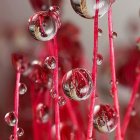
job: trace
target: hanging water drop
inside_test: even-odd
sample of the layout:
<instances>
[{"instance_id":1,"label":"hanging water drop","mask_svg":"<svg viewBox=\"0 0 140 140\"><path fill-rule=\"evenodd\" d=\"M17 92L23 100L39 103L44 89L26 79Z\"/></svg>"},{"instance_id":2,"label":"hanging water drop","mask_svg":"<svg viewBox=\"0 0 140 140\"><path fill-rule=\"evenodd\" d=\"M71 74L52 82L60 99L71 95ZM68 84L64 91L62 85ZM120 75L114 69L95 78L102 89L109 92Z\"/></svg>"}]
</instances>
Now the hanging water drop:
<instances>
[{"instance_id":1,"label":"hanging water drop","mask_svg":"<svg viewBox=\"0 0 140 140\"><path fill-rule=\"evenodd\" d=\"M115 39L116 39L118 35L116 34L118 33L114 32L112 34L112 38Z\"/></svg>"},{"instance_id":2,"label":"hanging water drop","mask_svg":"<svg viewBox=\"0 0 140 140\"><path fill-rule=\"evenodd\" d=\"M24 83L20 83L19 86L19 93L20 95L24 95L27 91L27 87Z\"/></svg>"},{"instance_id":3,"label":"hanging water drop","mask_svg":"<svg viewBox=\"0 0 140 140\"><path fill-rule=\"evenodd\" d=\"M75 69L74 69L70 71L65 74L62 80L62 87L65 94L65 95L74 100L81 101L81 100L85 100L90 97L90 96L92 93L93 87L92 83L92 79L90 75L85 69L77 68Z\"/></svg>"},{"instance_id":4,"label":"hanging water drop","mask_svg":"<svg viewBox=\"0 0 140 140\"><path fill-rule=\"evenodd\" d=\"M53 89L51 89L50 92L50 94L53 99L57 97L57 94L55 90Z\"/></svg>"},{"instance_id":5,"label":"hanging water drop","mask_svg":"<svg viewBox=\"0 0 140 140\"><path fill-rule=\"evenodd\" d=\"M108 105L96 105L94 109L94 119L93 117L94 122L94 124L93 122L95 128L100 132L106 133L110 133L110 132L114 131L117 126L118 120L117 113L114 108Z\"/></svg>"},{"instance_id":6,"label":"hanging water drop","mask_svg":"<svg viewBox=\"0 0 140 140\"><path fill-rule=\"evenodd\" d=\"M9 140L15 140L15 138L13 134L11 136L10 134Z\"/></svg>"},{"instance_id":7,"label":"hanging water drop","mask_svg":"<svg viewBox=\"0 0 140 140\"><path fill-rule=\"evenodd\" d=\"M59 106L64 106L66 103L66 101L64 97L60 96L58 99L58 102Z\"/></svg>"},{"instance_id":8,"label":"hanging water drop","mask_svg":"<svg viewBox=\"0 0 140 140\"><path fill-rule=\"evenodd\" d=\"M88 19L91 19L95 17L95 12L97 8L99 11L99 17L101 17L106 13L107 13L110 7L115 1L116 0L99 0L98 4L97 2L96 4L96 0L71 0L71 4L75 12L81 16Z\"/></svg>"},{"instance_id":9,"label":"hanging water drop","mask_svg":"<svg viewBox=\"0 0 140 140\"><path fill-rule=\"evenodd\" d=\"M98 28L98 35L99 37L102 36L103 32L102 29Z\"/></svg>"},{"instance_id":10,"label":"hanging water drop","mask_svg":"<svg viewBox=\"0 0 140 140\"><path fill-rule=\"evenodd\" d=\"M10 126L15 126L17 124L18 120L14 112L8 112L5 116L5 122Z\"/></svg>"},{"instance_id":11,"label":"hanging water drop","mask_svg":"<svg viewBox=\"0 0 140 140\"><path fill-rule=\"evenodd\" d=\"M41 123L46 123L48 121L49 117L49 108L45 105L41 103L40 102L37 106L36 111L37 121Z\"/></svg>"},{"instance_id":12,"label":"hanging water drop","mask_svg":"<svg viewBox=\"0 0 140 140\"><path fill-rule=\"evenodd\" d=\"M97 57L97 65L100 66L102 64L103 60L103 56L100 54L98 54Z\"/></svg>"},{"instance_id":13,"label":"hanging water drop","mask_svg":"<svg viewBox=\"0 0 140 140\"><path fill-rule=\"evenodd\" d=\"M48 69L52 69L52 70L56 68L56 61L55 57L51 56L50 56L46 58L44 62L44 66L48 68Z\"/></svg>"},{"instance_id":14,"label":"hanging water drop","mask_svg":"<svg viewBox=\"0 0 140 140\"><path fill-rule=\"evenodd\" d=\"M136 111L134 107L131 112L131 116L136 116Z\"/></svg>"},{"instance_id":15,"label":"hanging water drop","mask_svg":"<svg viewBox=\"0 0 140 140\"><path fill-rule=\"evenodd\" d=\"M61 24L60 22L59 13L56 9L51 7L48 11L42 11L38 12L29 19L29 30L33 37L38 40L43 41L47 41L53 39L56 34L58 29L59 29Z\"/></svg>"},{"instance_id":16,"label":"hanging water drop","mask_svg":"<svg viewBox=\"0 0 140 140\"><path fill-rule=\"evenodd\" d=\"M24 130L23 129L19 127L17 130L17 136L20 137L24 135Z\"/></svg>"}]
</instances>

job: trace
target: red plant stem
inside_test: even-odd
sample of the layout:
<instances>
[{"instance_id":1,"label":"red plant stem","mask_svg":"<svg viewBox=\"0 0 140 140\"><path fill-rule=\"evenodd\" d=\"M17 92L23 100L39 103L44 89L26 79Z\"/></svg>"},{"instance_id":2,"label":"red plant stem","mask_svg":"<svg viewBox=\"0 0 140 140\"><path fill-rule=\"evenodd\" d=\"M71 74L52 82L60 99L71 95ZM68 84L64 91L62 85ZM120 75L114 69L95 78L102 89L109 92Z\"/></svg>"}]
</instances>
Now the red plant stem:
<instances>
[{"instance_id":1,"label":"red plant stem","mask_svg":"<svg viewBox=\"0 0 140 140\"><path fill-rule=\"evenodd\" d=\"M22 73L18 72L16 74L16 82L15 89L14 102L14 109L16 117L18 118L18 114L19 104L19 86L21 74ZM18 140L17 132L18 126L18 121L14 127L14 139L17 140Z\"/></svg>"},{"instance_id":2,"label":"red plant stem","mask_svg":"<svg viewBox=\"0 0 140 140\"><path fill-rule=\"evenodd\" d=\"M137 93L139 88L140 80L140 76L139 74L135 81L132 92L130 100L128 104L126 112L124 118L122 128L122 140L124 140L124 139L128 125L131 117L131 113L134 106L134 105L136 98Z\"/></svg>"},{"instance_id":3,"label":"red plant stem","mask_svg":"<svg viewBox=\"0 0 140 140\"><path fill-rule=\"evenodd\" d=\"M112 35L113 31L112 14L112 9L110 8L108 12L108 27L109 37L110 57L110 65L111 69L112 85L112 92L114 96L114 105L118 115L118 122L115 139L117 140L121 140L121 136L120 121L120 117L119 108L118 93L116 82L116 76L115 65L115 61L114 50L113 39Z\"/></svg>"},{"instance_id":4,"label":"red plant stem","mask_svg":"<svg viewBox=\"0 0 140 140\"><path fill-rule=\"evenodd\" d=\"M87 140L91 139L92 137L93 127L93 123L94 107L95 101L96 87L97 71L97 61L98 45L98 15L99 11L100 10L96 9L94 21L94 41L93 56L94 54L93 62L92 73L92 77L94 89L92 94L91 97L90 109L89 114L88 126L87 133ZM97 5L99 1L100 0L96 0Z\"/></svg>"},{"instance_id":5,"label":"red plant stem","mask_svg":"<svg viewBox=\"0 0 140 140\"><path fill-rule=\"evenodd\" d=\"M75 128L78 129L79 128L77 118L73 110L74 110L72 106L70 101L67 99L66 102L67 102L66 105L67 108L71 119L73 123Z\"/></svg>"},{"instance_id":6,"label":"red plant stem","mask_svg":"<svg viewBox=\"0 0 140 140\"><path fill-rule=\"evenodd\" d=\"M59 83L58 78L58 49L57 40L55 36L54 41L54 54L56 61L56 68L54 70L54 78L53 76L54 80L53 78L54 84L54 88L56 92L57 97L55 99L55 120L56 134L56 140L60 140L60 118L59 107L58 100L59 96L58 87L58 81Z\"/></svg>"}]
</instances>

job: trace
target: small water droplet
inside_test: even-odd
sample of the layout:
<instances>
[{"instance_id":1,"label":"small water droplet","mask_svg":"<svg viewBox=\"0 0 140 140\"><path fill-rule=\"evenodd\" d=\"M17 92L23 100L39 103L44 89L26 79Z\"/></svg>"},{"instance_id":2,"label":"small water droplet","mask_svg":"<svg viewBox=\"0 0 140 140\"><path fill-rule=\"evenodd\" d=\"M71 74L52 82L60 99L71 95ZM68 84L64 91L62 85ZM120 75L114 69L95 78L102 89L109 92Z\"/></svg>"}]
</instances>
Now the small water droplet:
<instances>
[{"instance_id":1,"label":"small water droplet","mask_svg":"<svg viewBox=\"0 0 140 140\"><path fill-rule=\"evenodd\" d=\"M99 37L102 36L103 31L101 30L103 29L98 28L98 35Z\"/></svg>"},{"instance_id":2,"label":"small water droplet","mask_svg":"<svg viewBox=\"0 0 140 140\"><path fill-rule=\"evenodd\" d=\"M23 129L19 127L18 129L17 127L17 136L20 137L24 135L24 130Z\"/></svg>"},{"instance_id":3,"label":"small water droplet","mask_svg":"<svg viewBox=\"0 0 140 140\"><path fill-rule=\"evenodd\" d=\"M14 112L8 112L5 116L5 122L10 126L15 126L17 124L18 120Z\"/></svg>"},{"instance_id":4,"label":"small water droplet","mask_svg":"<svg viewBox=\"0 0 140 140\"><path fill-rule=\"evenodd\" d=\"M45 65L48 69L52 69L52 70L56 68L56 62L55 58L56 57L50 56L46 58L44 62L44 67Z\"/></svg>"},{"instance_id":5,"label":"small water droplet","mask_svg":"<svg viewBox=\"0 0 140 140\"><path fill-rule=\"evenodd\" d=\"M136 116L136 111L134 107L131 112L131 116Z\"/></svg>"},{"instance_id":6,"label":"small water droplet","mask_svg":"<svg viewBox=\"0 0 140 140\"><path fill-rule=\"evenodd\" d=\"M26 71L28 67L28 63L26 58L22 55L14 53L13 55L12 53L12 63L16 70L18 72L22 73Z\"/></svg>"},{"instance_id":7,"label":"small water droplet","mask_svg":"<svg viewBox=\"0 0 140 140\"><path fill-rule=\"evenodd\" d=\"M19 86L19 93L20 95L24 95L27 91L27 87L24 83L20 83Z\"/></svg>"},{"instance_id":8,"label":"small water droplet","mask_svg":"<svg viewBox=\"0 0 140 140\"><path fill-rule=\"evenodd\" d=\"M118 86L119 82L117 79L115 84L117 84ZM112 79L110 82L111 86L113 83Z\"/></svg>"},{"instance_id":9,"label":"small water droplet","mask_svg":"<svg viewBox=\"0 0 140 140\"><path fill-rule=\"evenodd\" d=\"M102 64L103 60L103 56L101 54L97 54L97 65L100 66Z\"/></svg>"},{"instance_id":10,"label":"small water droplet","mask_svg":"<svg viewBox=\"0 0 140 140\"><path fill-rule=\"evenodd\" d=\"M112 32L112 38L115 39L116 39L118 35L117 34L116 32Z\"/></svg>"},{"instance_id":11,"label":"small water droplet","mask_svg":"<svg viewBox=\"0 0 140 140\"><path fill-rule=\"evenodd\" d=\"M66 101L64 97L60 96L58 99L58 102L59 106L64 106L66 103Z\"/></svg>"},{"instance_id":12,"label":"small water droplet","mask_svg":"<svg viewBox=\"0 0 140 140\"><path fill-rule=\"evenodd\" d=\"M50 92L50 94L53 99L57 97L57 94L55 90L53 89L51 89Z\"/></svg>"},{"instance_id":13,"label":"small water droplet","mask_svg":"<svg viewBox=\"0 0 140 140\"><path fill-rule=\"evenodd\" d=\"M10 134L9 140L15 140L15 138L13 134L11 136Z\"/></svg>"},{"instance_id":14,"label":"small water droplet","mask_svg":"<svg viewBox=\"0 0 140 140\"><path fill-rule=\"evenodd\" d=\"M42 123L46 123L48 121L49 117L49 108L45 105L41 103L40 102L37 106L36 110L37 120L38 122Z\"/></svg>"}]
</instances>

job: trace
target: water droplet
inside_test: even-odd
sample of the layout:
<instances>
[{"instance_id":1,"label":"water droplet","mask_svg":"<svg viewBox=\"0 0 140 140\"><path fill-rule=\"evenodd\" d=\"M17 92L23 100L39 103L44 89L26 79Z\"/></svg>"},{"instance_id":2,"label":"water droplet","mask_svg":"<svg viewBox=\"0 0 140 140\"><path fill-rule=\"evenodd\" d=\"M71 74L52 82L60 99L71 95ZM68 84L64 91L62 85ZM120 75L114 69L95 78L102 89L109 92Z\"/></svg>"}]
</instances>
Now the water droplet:
<instances>
[{"instance_id":1,"label":"water droplet","mask_svg":"<svg viewBox=\"0 0 140 140\"><path fill-rule=\"evenodd\" d=\"M21 72L21 73L25 72L28 67L28 63L27 60L23 55L17 54L13 53L15 54L12 54L12 63L15 68L17 72Z\"/></svg>"},{"instance_id":2,"label":"water droplet","mask_svg":"<svg viewBox=\"0 0 140 140\"><path fill-rule=\"evenodd\" d=\"M101 30L103 29L98 28L98 35L99 37L102 36L103 31Z\"/></svg>"},{"instance_id":3,"label":"water droplet","mask_svg":"<svg viewBox=\"0 0 140 140\"><path fill-rule=\"evenodd\" d=\"M48 121L49 117L49 108L45 105L41 103L40 102L37 106L36 110L37 120L38 122L42 123L46 123Z\"/></svg>"},{"instance_id":4,"label":"water droplet","mask_svg":"<svg viewBox=\"0 0 140 140\"><path fill-rule=\"evenodd\" d=\"M15 140L15 138L13 134L11 136L10 134L9 140Z\"/></svg>"},{"instance_id":5,"label":"water droplet","mask_svg":"<svg viewBox=\"0 0 140 140\"><path fill-rule=\"evenodd\" d=\"M106 133L110 133L110 132L114 131L117 126L118 120L117 113L114 108L108 105L96 105L94 109L94 127L100 132Z\"/></svg>"},{"instance_id":6,"label":"water droplet","mask_svg":"<svg viewBox=\"0 0 140 140\"><path fill-rule=\"evenodd\" d=\"M20 95L24 95L27 91L27 87L24 83L20 83L19 86L19 93Z\"/></svg>"},{"instance_id":7,"label":"water droplet","mask_svg":"<svg viewBox=\"0 0 140 140\"><path fill-rule=\"evenodd\" d=\"M62 87L65 94L65 95L74 100L81 101L81 100L85 100L90 97L90 96L92 93L93 87L92 83L92 79L90 75L85 69L77 68L75 69L74 69L70 71L65 74L62 80Z\"/></svg>"},{"instance_id":8,"label":"water droplet","mask_svg":"<svg viewBox=\"0 0 140 140\"><path fill-rule=\"evenodd\" d=\"M97 54L97 65L100 66L102 64L103 60L103 56L101 54Z\"/></svg>"},{"instance_id":9,"label":"water droplet","mask_svg":"<svg viewBox=\"0 0 140 140\"><path fill-rule=\"evenodd\" d=\"M112 38L115 39L117 38L117 33L115 32L112 33Z\"/></svg>"},{"instance_id":10,"label":"water droplet","mask_svg":"<svg viewBox=\"0 0 140 140\"><path fill-rule=\"evenodd\" d=\"M56 98L57 96L57 94L55 90L53 89L51 89L50 92L50 94L52 98Z\"/></svg>"},{"instance_id":11,"label":"water droplet","mask_svg":"<svg viewBox=\"0 0 140 140\"><path fill-rule=\"evenodd\" d=\"M66 101L64 97L60 96L58 99L58 102L59 106L64 106L66 103Z\"/></svg>"},{"instance_id":12,"label":"water droplet","mask_svg":"<svg viewBox=\"0 0 140 140\"><path fill-rule=\"evenodd\" d=\"M119 81L117 79L116 82L117 86L119 83ZM112 79L110 82L111 86L113 83Z\"/></svg>"},{"instance_id":13,"label":"water droplet","mask_svg":"<svg viewBox=\"0 0 140 140\"><path fill-rule=\"evenodd\" d=\"M136 112L135 108L133 108L131 114L131 116L136 116Z\"/></svg>"},{"instance_id":14,"label":"water droplet","mask_svg":"<svg viewBox=\"0 0 140 140\"><path fill-rule=\"evenodd\" d=\"M5 122L10 126L15 126L16 125L18 120L14 112L8 112L5 116Z\"/></svg>"},{"instance_id":15,"label":"water droplet","mask_svg":"<svg viewBox=\"0 0 140 140\"><path fill-rule=\"evenodd\" d=\"M55 69L56 67L56 62L55 57L51 56L50 56L46 58L44 62L44 66L45 66L49 69Z\"/></svg>"},{"instance_id":16,"label":"water droplet","mask_svg":"<svg viewBox=\"0 0 140 140\"><path fill-rule=\"evenodd\" d=\"M106 13L107 13L108 10L115 0L108 0L110 1L106 0L100 0L98 4L97 5L96 0L71 0L71 4L75 12L81 16L85 18L90 19L95 17L95 13L96 9L99 9L99 17L101 17Z\"/></svg>"},{"instance_id":17,"label":"water droplet","mask_svg":"<svg viewBox=\"0 0 140 140\"><path fill-rule=\"evenodd\" d=\"M58 29L59 29L61 24L60 23L59 15L57 11L54 11L56 10L52 8L47 11L41 11L32 16L29 20L29 30L33 37L38 40L43 41L47 41L53 39L56 34Z\"/></svg>"},{"instance_id":18,"label":"water droplet","mask_svg":"<svg viewBox=\"0 0 140 140\"><path fill-rule=\"evenodd\" d=\"M19 127L17 130L17 136L20 137L24 135L24 130L23 129Z\"/></svg>"}]
</instances>

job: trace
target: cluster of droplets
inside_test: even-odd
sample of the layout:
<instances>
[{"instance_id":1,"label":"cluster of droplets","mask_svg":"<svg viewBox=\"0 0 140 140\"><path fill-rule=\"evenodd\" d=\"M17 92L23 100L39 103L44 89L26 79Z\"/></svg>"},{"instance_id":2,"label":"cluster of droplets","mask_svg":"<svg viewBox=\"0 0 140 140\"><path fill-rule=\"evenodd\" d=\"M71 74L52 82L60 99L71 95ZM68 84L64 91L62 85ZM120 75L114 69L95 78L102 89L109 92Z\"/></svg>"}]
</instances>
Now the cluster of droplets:
<instances>
[{"instance_id":1,"label":"cluster of droplets","mask_svg":"<svg viewBox=\"0 0 140 140\"><path fill-rule=\"evenodd\" d=\"M35 39L42 41L46 41L50 40L54 38L56 34L58 29L60 28L61 24L59 16L59 7L55 6L51 6L47 11L42 11L35 13L31 18L30 16L29 23L29 27L28 27L31 34Z\"/></svg>"}]
</instances>

